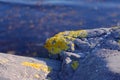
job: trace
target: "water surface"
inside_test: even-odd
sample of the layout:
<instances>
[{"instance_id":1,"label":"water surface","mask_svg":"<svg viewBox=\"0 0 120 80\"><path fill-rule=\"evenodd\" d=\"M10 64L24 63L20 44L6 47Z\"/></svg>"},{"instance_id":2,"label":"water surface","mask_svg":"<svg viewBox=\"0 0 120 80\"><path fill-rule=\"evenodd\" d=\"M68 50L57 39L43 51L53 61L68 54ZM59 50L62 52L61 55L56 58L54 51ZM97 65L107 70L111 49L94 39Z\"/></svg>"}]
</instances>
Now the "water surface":
<instances>
[{"instance_id":1,"label":"water surface","mask_svg":"<svg viewBox=\"0 0 120 80\"><path fill-rule=\"evenodd\" d=\"M13 54L34 56L37 54L40 56L46 56L42 54L46 52L45 51L42 46L46 39L61 31L71 30L86 29L109 27L116 26L120 24L120 1L106 0L0 0L0 52L5 52Z\"/></svg>"}]
</instances>

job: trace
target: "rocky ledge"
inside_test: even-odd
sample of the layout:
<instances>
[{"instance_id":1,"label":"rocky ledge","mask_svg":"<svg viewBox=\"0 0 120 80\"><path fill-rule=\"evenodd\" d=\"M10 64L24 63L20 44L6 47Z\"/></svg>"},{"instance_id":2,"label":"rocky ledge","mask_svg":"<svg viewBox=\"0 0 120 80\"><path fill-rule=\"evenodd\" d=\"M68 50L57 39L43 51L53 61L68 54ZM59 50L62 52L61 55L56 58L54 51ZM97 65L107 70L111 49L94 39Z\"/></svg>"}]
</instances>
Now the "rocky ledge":
<instances>
[{"instance_id":1,"label":"rocky ledge","mask_svg":"<svg viewBox=\"0 0 120 80\"><path fill-rule=\"evenodd\" d=\"M120 27L111 27L113 28L108 28L90 29L86 30L70 31L61 32L52 37L48 39L47 40L44 46L49 52L49 59L37 58L24 57L7 54L0 54L0 80L120 80L120 62L119 64L120 58Z\"/></svg>"}]
</instances>

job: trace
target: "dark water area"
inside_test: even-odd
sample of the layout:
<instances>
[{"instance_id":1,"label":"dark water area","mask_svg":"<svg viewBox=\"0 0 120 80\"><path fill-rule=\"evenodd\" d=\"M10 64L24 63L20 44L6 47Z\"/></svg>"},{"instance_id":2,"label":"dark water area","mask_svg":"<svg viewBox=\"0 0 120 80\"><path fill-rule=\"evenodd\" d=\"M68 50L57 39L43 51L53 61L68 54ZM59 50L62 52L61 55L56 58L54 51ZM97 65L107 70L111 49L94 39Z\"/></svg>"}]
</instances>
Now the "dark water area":
<instances>
[{"instance_id":1,"label":"dark water area","mask_svg":"<svg viewBox=\"0 0 120 80\"><path fill-rule=\"evenodd\" d=\"M63 0L37 0L0 0L0 52L5 52L7 53L20 55L27 56L37 56L46 57L46 52L42 45L45 41L48 38L61 31L71 30L86 29L100 28L109 27L120 25L120 1L118 0L115 1L111 0Z\"/></svg>"}]
</instances>

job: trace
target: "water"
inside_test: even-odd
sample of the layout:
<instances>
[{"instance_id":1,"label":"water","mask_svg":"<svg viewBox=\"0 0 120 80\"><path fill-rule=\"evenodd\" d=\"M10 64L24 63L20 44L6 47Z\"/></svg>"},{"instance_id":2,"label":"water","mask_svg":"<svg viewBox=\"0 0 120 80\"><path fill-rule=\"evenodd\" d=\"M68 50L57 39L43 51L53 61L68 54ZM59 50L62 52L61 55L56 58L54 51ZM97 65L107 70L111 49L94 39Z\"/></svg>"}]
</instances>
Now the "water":
<instances>
[{"instance_id":1,"label":"water","mask_svg":"<svg viewBox=\"0 0 120 80\"><path fill-rule=\"evenodd\" d=\"M31 56L35 56L35 55L44 57L46 56L45 51L42 46L46 39L61 31L69 30L88 29L104 27L110 27L115 26L120 24L120 1L118 0L115 1L111 0L0 0L0 52L5 52L13 54L24 55Z\"/></svg>"}]
</instances>

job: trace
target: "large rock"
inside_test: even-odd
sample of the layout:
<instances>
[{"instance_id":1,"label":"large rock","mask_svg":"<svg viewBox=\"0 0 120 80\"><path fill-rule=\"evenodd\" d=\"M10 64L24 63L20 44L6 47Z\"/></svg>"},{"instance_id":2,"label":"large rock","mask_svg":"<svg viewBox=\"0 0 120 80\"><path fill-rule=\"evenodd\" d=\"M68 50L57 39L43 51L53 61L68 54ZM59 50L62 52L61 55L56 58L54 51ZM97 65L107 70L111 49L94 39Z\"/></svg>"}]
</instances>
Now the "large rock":
<instances>
[{"instance_id":1,"label":"large rock","mask_svg":"<svg viewBox=\"0 0 120 80\"><path fill-rule=\"evenodd\" d=\"M73 31L68 31L60 33L59 33L53 37L47 40L45 46L52 55L54 58L58 55L62 61L62 64L61 71L59 74L60 80L120 80L120 62L119 64L120 58L120 29L119 27L116 27L112 28L104 28L87 30ZM63 38L63 43L61 43L61 42ZM63 47L59 46L59 45L63 45ZM69 44L73 43L72 44L72 45ZM72 47L72 51L71 49ZM51 58L53 58L52 56ZM59 43L60 41L60 44ZM55 49L57 50L54 50Z\"/></svg>"},{"instance_id":2,"label":"large rock","mask_svg":"<svg viewBox=\"0 0 120 80\"><path fill-rule=\"evenodd\" d=\"M45 45L46 49L48 49L50 57L50 59L42 58L34 58L18 56L7 54L0 53L0 80L48 80L120 80L120 62L119 64L120 58L120 30L119 26L114 28L109 28L93 29L85 30L71 31L67 31L59 33L54 36L46 41Z\"/></svg>"},{"instance_id":3,"label":"large rock","mask_svg":"<svg viewBox=\"0 0 120 80\"><path fill-rule=\"evenodd\" d=\"M61 65L60 61L53 60L40 58L36 58L24 57L18 56L7 54L0 53L0 80L58 80L58 72L60 71L60 67Z\"/></svg>"}]
</instances>

